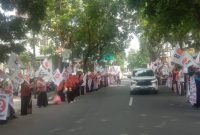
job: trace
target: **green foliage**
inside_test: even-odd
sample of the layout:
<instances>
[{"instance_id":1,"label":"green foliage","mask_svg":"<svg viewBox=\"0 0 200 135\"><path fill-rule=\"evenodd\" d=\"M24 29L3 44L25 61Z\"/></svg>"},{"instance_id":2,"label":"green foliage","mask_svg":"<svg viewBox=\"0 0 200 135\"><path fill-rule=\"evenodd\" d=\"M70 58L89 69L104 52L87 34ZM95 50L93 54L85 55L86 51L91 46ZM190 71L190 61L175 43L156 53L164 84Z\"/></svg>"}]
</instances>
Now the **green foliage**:
<instances>
[{"instance_id":1,"label":"green foliage","mask_svg":"<svg viewBox=\"0 0 200 135\"><path fill-rule=\"evenodd\" d=\"M150 47L148 46L153 46L158 48L160 47L165 43L170 43L174 46L178 44L183 48L185 43L188 47L198 47L199 45L200 20L200 2L197 0L191 0L193 1L185 0L151 0L153 1L147 0L129 0L129 3L132 8L136 13L138 26L136 30L137 34L140 36L142 36L141 41L145 39L147 41L144 46L148 48ZM151 52L149 53L153 53L155 52Z\"/></svg>"},{"instance_id":2,"label":"green foliage","mask_svg":"<svg viewBox=\"0 0 200 135\"><path fill-rule=\"evenodd\" d=\"M40 28L40 23L43 18L44 18L45 14L46 0L32 0L34 1L26 0L0 0L0 9L1 7L0 16L0 62L4 62L8 56L9 53L12 52L19 53L25 51L24 44L26 40L25 33L30 29L34 31L35 32L39 32ZM14 12L16 13L12 15L5 14L9 11L10 11Z\"/></svg>"},{"instance_id":3,"label":"green foliage","mask_svg":"<svg viewBox=\"0 0 200 135\"><path fill-rule=\"evenodd\" d=\"M47 55L48 54L55 55L55 47L51 44L47 45L43 45L40 49L41 54Z\"/></svg>"},{"instance_id":4,"label":"green foliage","mask_svg":"<svg viewBox=\"0 0 200 135\"><path fill-rule=\"evenodd\" d=\"M79 52L84 52L84 64L88 63L88 58L97 58L97 53L100 58L107 53L118 54L123 53L124 49L128 47L127 39L129 39L129 35L132 31L133 25L133 12L130 12L127 7L127 0L123 1L119 0L73 0L52 0L48 1L47 16L44 22L44 33L48 35L52 40L54 42L54 46L61 46L65 48L72 49L74 53L73 54L74 57L80 57L81 53Z\"/></svg>"},{"instance_id":5,"label":"green foliage","mask_svg":"<svg viewBox=\"0 0 200 135\"><path fill-rule=\"evenodd\" d=\"M20 52L19 59L22 61L23 65L28 66L32 61L33 56L32 55L30 52L22 52L21 54Z\"/></svg>"},{"instance_id":6,"label":"green foliage","mask_svg":"<svg viewBox=\"0 0 200 135\"><path fill-rule=\"evenodd\" d=\"M143 68L147 67L147 64L149 61L147 54L143 51L139 50L141 51L136 51L132 49L132 50L129 51L128 60L129 65L128 66L129 69L139 68Z\"/></svg>"}]
</instances>

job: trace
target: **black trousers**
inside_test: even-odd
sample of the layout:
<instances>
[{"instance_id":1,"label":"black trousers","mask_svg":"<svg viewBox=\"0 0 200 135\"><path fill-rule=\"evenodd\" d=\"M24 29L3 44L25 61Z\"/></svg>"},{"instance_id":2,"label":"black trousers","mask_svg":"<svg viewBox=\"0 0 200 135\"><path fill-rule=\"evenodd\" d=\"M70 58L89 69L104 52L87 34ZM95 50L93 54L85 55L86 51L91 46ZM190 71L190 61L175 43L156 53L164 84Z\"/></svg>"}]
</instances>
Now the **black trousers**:
<instances>
[{"instance_id":1,"label":"black trousers","mask_svg":"<svg viewBox=\"0 0 200 135\"><path fill-rule=\"evenodd\" d=\"M92 79L91 86L91 92L95 91L94 90L94 81Z\"/></svg>"},{"instance_id":2,"label":"black trousers","mask_svg":"<svg viewBox=\"0 0 200 135\"><path fill-rule=\"evenodd\" d=\"M28 113L28 107L29 103L30 99L29 101L29 96L22 96L21 99L21 115L27 115Z\"/></svg>"},{"instance_id":3,"label":"black trousers","mask_svg":"<svg viewBox=\"0 0 200 135\"><path fill-rule=\"evenodd\" d=\"M38 108L39 107L44 106L45 108L48 104L47 93L45 92L39 92L38 94L37 103Z\"/></svg>"},{"instance_id":4,"label":"black trousers","mask_svg":"<svg viewBox=\"0 0 200 135\"><path fill-rule=\"evenodd\" d=\"M194 104L194 107L199 108L200 106L200 81L199 80L195 80L197 92L196 90L196 104Z\"/></svg>"},{"instance_id":5,"label":"black trousers","mask_svg":"<svg viewBox=\"0 0 200 135\"><path fill-rule=\"evenodd\" d=\"M32 112L32 105L31 94L27 96L22 96L21 99L21 115L25 115L33 113Z\"/></svg>"},{"instance_id":6,"label":"black trousers","mask_svg":"<svg viewBox=\"0 0 200 135\"><path fill-rule=\"evenodd\" d=\"M82 95L84 95L84 90L85 86L80 86L81 94Z\"/></svg>"},{"instance_id":7,"label":"black trousers","mask_svg":"<svg viewBox=\"0 0 200 135\"><path fill-rule=\"evenodd\" d=\"M71 102L74 101L74 90L70 90L72 91L67 91L67 100L69 104Z\"/></svg>"},{"instance_id":8,"label":"black trousers","mask_svg":"<svg viewBox=\"0 0 200 135\"><path fill-rule=\"evenodd\" d=\"M86 93L87 93L91 92L89 90L88 83L86 83Z\"/></svg>"},{"instance_id":9,"label":"black trousers","mask_svg":"<svg viewBox=\"0 0 200 135\"><path fill-rule=\"evenodd\" d=\"M62 102L65 102L65 95L62 90L60 91L58 91L58 95L60 96Z\"/></svg>"},{"instance_id":10,"label":"black trousers","mask_svg":"<svg viewBox=\"0 0 200 135\"><path fill-rule=\"evenodd\" d=\"M77 84L75 88L74 87L75 93L75 97L80 96L80 88L78 84Z\"/></svg>"}]
</instances>

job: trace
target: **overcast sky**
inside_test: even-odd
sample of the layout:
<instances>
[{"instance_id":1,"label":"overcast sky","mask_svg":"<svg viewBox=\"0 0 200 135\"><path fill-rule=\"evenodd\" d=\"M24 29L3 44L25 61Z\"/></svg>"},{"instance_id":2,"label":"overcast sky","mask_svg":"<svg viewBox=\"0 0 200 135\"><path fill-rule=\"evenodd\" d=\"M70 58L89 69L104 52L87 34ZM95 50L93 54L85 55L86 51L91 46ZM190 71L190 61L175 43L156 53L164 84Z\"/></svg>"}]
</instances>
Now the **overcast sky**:
<instances>
[{"instance_id":1,"label":"overcast sky","mask_svg":"<svg viewBox=\"0 0 200 135\"><path fill-rule=\"evenodd\" d=\"M127 56L128 54L128 53L130 49L139 50L139 45L140 47L138 38L134 35L134 38L131 40L129 48L125 50Z\"/></svg>"}]
</instances>

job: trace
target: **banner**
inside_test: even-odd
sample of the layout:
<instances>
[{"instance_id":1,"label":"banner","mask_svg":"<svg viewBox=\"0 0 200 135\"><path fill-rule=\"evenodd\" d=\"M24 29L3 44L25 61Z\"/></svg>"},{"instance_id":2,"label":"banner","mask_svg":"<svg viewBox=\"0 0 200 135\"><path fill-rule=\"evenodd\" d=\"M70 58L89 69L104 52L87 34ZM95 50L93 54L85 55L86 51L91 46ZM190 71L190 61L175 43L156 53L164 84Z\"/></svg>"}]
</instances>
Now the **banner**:
<instances>
[{"instance_id":1,"label":"banner","mask_svg":"<svg viewBox=\"0 0 200 135\"><path fill-rule=\"evenodd\" d=\"M45 58L42 63L42 67L47 70L50 69L50 64L47 58Z\"/></svg>"},{"instance_id":2,"label":"banner","mask_svg":"<svg viewBox=\"0 0 200 135\"><path fill-rule=\"evenodd\" d=\"M172 62L173 62L177 64L182 65L181 63L183 52L179 46L176 46L176 47L172 53Z\"/></svg>"},{"instance_id":3,"label":"banner","mask_svg":"<svg viewBox=\"0 0 200 135\"><path fill-rule=\"evenodd\" d=\"M195 80L195 76L194 75L189 78L190 82L189 86L190 84L189 95L189 102L193 105L197 103L197 93L196 95L197 91Z\"/></svg>"},{"instance_id":4,"label":"banner","mask_svg":"<svg viewBox=\"0 0 200 135\"><path fill-rule=\"evenodd\" d=\"M196 65L195 61L194 60L191 56L186 50L183 54L181 61L181 65L184 67L188 68L188 67Z\"/></svg>"},{"instance_id":5,"label":"banner","mask_svg":"<svg viewBox=\"0 0 200 135\"><path fill-rule=\"evenodd\" d=\"M8 106L9 98L7 94L0 94L0 120L6 120L8 113Z\"/></svg>"},{"instance_id":6,"label":"banner","mask_svg":"<svg viewBox=\"0 0 200 135\"><path fill-rule=\"evenodd\" d=\"M22 84L24 81L24 77L20 71L16 71L12 74L11 79L12 81L18 84Z\"/></svg>"}]
</instances>

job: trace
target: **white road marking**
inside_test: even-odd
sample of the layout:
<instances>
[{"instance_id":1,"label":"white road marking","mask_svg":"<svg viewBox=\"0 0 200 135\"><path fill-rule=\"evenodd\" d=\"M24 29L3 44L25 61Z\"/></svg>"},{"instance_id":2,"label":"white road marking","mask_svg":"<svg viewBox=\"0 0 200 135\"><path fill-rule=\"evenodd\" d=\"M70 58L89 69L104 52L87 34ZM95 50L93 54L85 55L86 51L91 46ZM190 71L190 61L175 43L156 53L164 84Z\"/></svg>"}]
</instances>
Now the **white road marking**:
<instances>
[{"instance_id":1,"label":"white road marking","mask_svg":"<svg viewBox=\"0 0 200 135\"><path fill-rule=\"evenodd\" d=\"M129 104L129 106L132 106L133 101L133 97L130 97Z\"/></svg>"}]
</instances>

